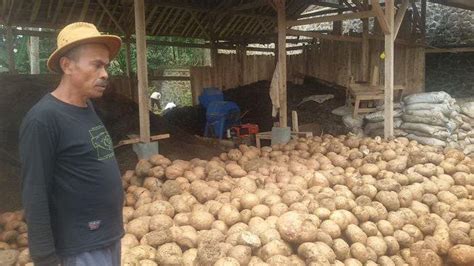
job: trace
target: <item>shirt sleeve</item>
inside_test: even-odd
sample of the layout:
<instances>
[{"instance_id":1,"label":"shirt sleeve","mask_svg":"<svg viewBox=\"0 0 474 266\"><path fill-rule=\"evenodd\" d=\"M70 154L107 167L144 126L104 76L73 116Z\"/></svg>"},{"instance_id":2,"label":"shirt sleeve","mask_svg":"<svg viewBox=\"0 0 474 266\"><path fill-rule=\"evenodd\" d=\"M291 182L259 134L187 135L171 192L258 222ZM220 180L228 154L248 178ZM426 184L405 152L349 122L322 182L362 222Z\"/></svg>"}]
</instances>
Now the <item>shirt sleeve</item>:
<instances>
[{"instance_id":1,"label":"shirt sleeve","mask_svg":"<svg viewBox=\"0 0 474 266\"><path fill-rule=\"evenodd\" d=\"M30 254L36 265L58 265L58 259L56 255L54 240L51 225L49 198L52 189L52 185L55 162L55 138L44 124L36 120L30 120L25 122L20 129L20 158L22 166L22 199L26 220L28 227L28 234Z\"/></svg>"}]
</instances>

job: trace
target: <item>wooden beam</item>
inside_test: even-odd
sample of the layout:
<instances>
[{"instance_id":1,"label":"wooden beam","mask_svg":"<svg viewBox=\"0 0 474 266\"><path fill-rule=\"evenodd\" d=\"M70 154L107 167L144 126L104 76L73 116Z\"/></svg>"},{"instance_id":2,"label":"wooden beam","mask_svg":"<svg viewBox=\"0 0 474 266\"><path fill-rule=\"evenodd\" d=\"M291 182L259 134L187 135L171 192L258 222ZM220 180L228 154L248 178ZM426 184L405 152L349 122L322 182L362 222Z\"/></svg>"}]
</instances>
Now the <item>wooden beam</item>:
<instances>
[{"instance_id":1,"label":"wooden beam","mask_svg":"<svg viewBox=\"0 0 474 266\"><path fill-rule=\"evenodd\" d=\"M79 19L80 21L84 21L85 18L87 14L89 8L90 0L85 0L83 4L83 5L80 15Z\"/></svg>"},{"instance_id":2,"label":"wooden beam","mask_svg":"<svg viewBox=\"0 0 474 266\"><path fill-rule=\"evenodd\" d=\"M255 0L252 2L247 3L234 7L235 8L231 8L231 10L236 11L241 11L246 10L253 9L268 5L268 1L266 0Z\"/></svg>"},{"instance_id":3,"label":"wooden beam","mask_svg":"<svg viewBox=\"0 0 474 266\"><path fill-rule=\"evenodd\" d=\"M139 115L140 125L140 140L145 143L150 143L150 129L149 110L148 77L146 53L146 40L145 9L144 0L134 0L135 26L136 45L137 55L137 66L138 88Z\"/></svg>"},{"instance_id":4,"label":"wooden beam","mask_svg":"<svg viewBox=\"0 0 474 266\"><path fill-rule=\"evenodd\" d=\"M299 16L298 18L301 19L301 18L314 17L324 15L333 14L341 12L350 11L351 9L346 7L346 8L337 9L333 9L321 10L305 13Z\"/></svg>"},{"instance_id":5,"label":"wooden beam","mask_svg":"<svg viewBox=\"0 0 474 266\"><path fill-rule=\"evenodd\" d=\"M154 22L153 26L152 26L150 34L152 35L156 35L161 21L165 15L166 13L169 16L171 12L169 12L168 8L164 8L160 13L160 14L156 20Z\"/></svg>"},{"instance_id":6,"label":"wooden beam","mask_svg":"<svg viewBox=\"0 0 474 266\"><path fill-rule=\"evenodd\" d=\"M336 21L333 21L332 24L333 29L331 33L333 35L342 35L342 21L340 20ZM339 0L339 4L341 4L342 6L344 0ZM342 11L339 11L338 13L339 15L343 14Z\"/></svg>"},{"instance_id":7,"label":"wooden beam","mask_svg":"<svg viewBox=\"0 0 474 266\"><path fill-rule=\"evenodd\" d=\"M156 12L158 11L159 7L160 6L156 5L154 6L153 7L153 8L149 13L146 18L146 20L145 24L148 26L151 22Z\"/></svg>"},{"instance_id":8,"label":"wooden beam","mask_svg":"<svg viewBox=\"0 0 474 266\"><path fill-rule=\"evenodd\" d=\"M372 4L372 9L374 12L381 28L384 34L386 34L390 33L388 23L385 14L380 5L379 0L371 0Z\"/></svg>"},{"instance_id":9,"label":"wooden beam","mask_svg":"<svg viewBox=\"0 0 474 266\"><path fill-rule=\"evenodd\" d=\"M76 2L77 1L73 0L72 3L71 7L68 14L66 21L66 23L70 23L72 22L71 19L75 10Z\"/></svg>"},{"instance_id":10,"label":"wooden beam","mask_svg":"<svg viewBox=\"0 0 474 266\"><path fill-rule=\"evenodd\" d=\"M404 17L408 7L409 1L410 0L403 0L403 1L400 7L397 12L395 20L394 31L394 39L396 39Z\"/></svg>"},{"instance_id":11,"label":"wooden beam","mask_svg":"<svg viewBox=\"0 0 474 266\"><path fill-rule=\"evenodd\" d=\"M132 68L131 55L130 40L129 36L128 38L126 37L124 42L125 46L126 66L126 75L127 77L131 77L132 75Z\"/></svg>"},{"instance_id":12,"label":"wooden beam","mask_svg":"<svg viewBox=\"0 0 474 266\"><path fill-rule=\"evenodd\" d=\"M421 0L421 35L422 42L425 43L426 31L426 0Z\"/></svg>"},{"instance_id":13,"label":"wooden beam","mask_svg":"<svg viewBox=\"0 0 474 266\"><path fill-rule=\"evenodd\" d=\"M279 115L279 127L288 127L287 114L287 77L286 54L286 29L289 25L286 25L286 11L285 0L272 0L277 9L277 14L278 28L277 26L278 38L278 82L280 106Z\"/></svg>"},{"instance_id":14,"label":"wooden beam","mask_svg":"<svg viewBox=\"0 0 474 266\"><path fill-rule=\"evenodd\" d=\"M110 13L115 19L114 15L120 3L121 2L117 1L110 12ZM120 24L116 18L116 22L113 21L112 20L110 15L109 17L109 21L107 22L107 26L104 28L110 28L110 27L111 22L114 22L115 25L120 25Z\"/></svg>"},{"instance_id":15,"label":"wooden beam","mask_svg":"<svg viewBox=\"0 0 474 266\"><path fill-rule=\"evenodd\" d=\"M64 0L59 0L53 17L52 24L56 24L57 19L60 13L61 13L61 9L63 8Z\"/></svg>"},{"instance_id":16,"label":"wooden beam","mask_svg":"<svg viewBox=\"0 0 474 266\"><path fill-rule=\"evenodd\" d=\"M362 19L363 26L362 41L362 45L361 66L361 73L362 81L368 82L369 78L370 69L369 64L370 57L369 42L369 23L368 19ZM363 4L364 8L368 8L368 0L364 0Z\"/></svg>"},{"instance_id":17,"label":"wooden beam","mask_svg":"<svg viewBox=\"0 0 474 266\"><path fill-rule=\"evenodd\" d=\"M122 34L125 34L126 32L122 26L121 26L113 15L104 4L102 1L103 0L97 0L102 9L103 8L105 12L114 23L117 28L119 29Z\"/></svg>"},{"instance_id":18,"label":"wooden beam","mask_svg":"<svg viewBox=\"0 0 474 266\"><path fill-rule=\"evenodd\" d=\"M96 25L98 27L100 26L104 17L106 13L105 14L105 9L101 6L102 11L100 16ZM108 7L108 6L111 0L107 0L107 2L106 3L102 3L106 6L107 9Z\"/></svg>"},{"instance_id":19,"label":"wooden beam","mask_svg":"<svg viewBox=\"0 0 474 266\"><path fill-rule=\"evenodd\" d=\"M166 25L173 14L179 12L179 10L176 10L170 9L167 13L166 17L159 23L159 26L155 34L153 35L161 35L162 31Z\"/></svg>"},{"instance_id":20,"label":"wooden beam","mask_svg":"<svg viewBox=\"0 0 474 266\"><path fill-rule=\"evenodd\" d=\"M373 17L375 16L374 12L370 11L361 11L363 12L348 13L336 15L328 16L317 17L313 18L298 20L291 20L287 21L287 27L291 27L295 26L312 24L317 23L328 22L344 20L359 19Z\"/></svg>"},{"instance_id":21,"label":"wooden beam","mask_svg":"<svg viewBox=\"0 0 474 266\"><path fill-rule=\"evenodd\" d=\"M474 47L463 47L459 48L439 48L425 49L425 53L457 53L470 52L474 52Z\"/></svg>"},{"instance_id":22,"label":"wooden beam","mask_svg":"<svg viewBox=\"0 0 474 266\"><path fill-rule=\"evenodd\" d=\"M352 1L356 6L359 11L369 10L368 7L368 5L365 5L358 0L352 0Z\"/></svg>"},{"instance_id":23,"label":"wooden beam","mask_svg":"<svg viewBox=\"0 0 474 266\"><path fill-rule=\"evenodd\" d=\"M31 22L35 21L37 17L41 4L41 0L36 0L34 3L33 8L31 12L30 21Z\"/></svg>"},{"instance_id":24,"label":"wooden beam","mask_svg":"<svg viewBox=\"0 0 474 266\"><path fill-rule=\"evenodd\" d=\"M270 15L256 14L246 11L234 11L230 9L228 11L224 11L220 9L207 8L203 8L199 6L177 2L178 1L171 1L161 0L156 2L152 5L157 5L161 7L167 7L177 9L182 9L194 12L204 13L208 15L213 14L224 14L227 16L233 16L237 15L247 17L257 17L275 21L275 17Z\"/></svg>"},{"instance_id":25,"label":"wooden beam","mask_svg":"<svg viewBox=\"0 0 474 266\"><path fill-rule=\"evenodd\" d=\"M326 2L318 0L319 1L314 1L314 5L326 7L335 8L344 8L344 5L337 4L329 2Z\"/></svg>"},{"instance_id":26,"label":"wooden beam","mask_svg":"<svg viewBox=\"0 0 474 266\"><path fill-rule=\"evenodd\" d=\"M287 29L287 34L291 35L300 36L304 36L323 39L333 40L337 41L354 42L362 42L362 38L349 36L341 35L336 35L324 34L317 32L301 31L299 30Z\"/></svg>"},{"instance_id":27,"label":"wooden beam","mask_svg":"<svg viewBox=\"0 0 474 266\"><path fill-rule=\"evenodd\" d=\"M384 101L384 137L389 138L393 137L394 133L393 114L393 104L394 94L393 90L394 86L394 0L385 0L385 15L389 33L385 35L385 60L384 58L385 64L384 73L385 77L384 82L385 82Z\"/></svg>"},{"instance_id":28,"label":"wooden beam","mask_svg":"<svg viewBox=\"0 0 474 266\"><path fill-rule=\"evenodd\" d=\"M49 19L52 15L52 8L54 0L48 0L49 2L47 12L47 16Z\"/></svg>"},{"instance_id":29,"label":"wooden beam","mask_svg":"<svg viewBox=\"0 0 474 266\"><path fill-rule=\"evenodd\" d=\"M17 2L19 3L17 7L16 6L15 18L19 18L18 17L21 11L22 13L23 9L23 6L24 0L17 0L12 2Z\"/></svg>"},{"instance_id":30,"label":"wooden beam","mask_svg":"<svg viewBox=\"0 0 474 266\"><path fill-rule=\"evenodd\" d=\"M348 7L354 12L357 12L358 11L357 7L351 5L348 1L349 0L342 0L343 3L342 4L344 4ZM341 2L339 3L341 4Z\"/></svg>"},{"instance_id":31,"label":"wooden beam","mask_svg":"<svg viewBox=\"0 0 474 266\"><path fill-rule=\"evenodd\" d=\"M5 24L8 25L10 25L10 22L12 18L13 14L13 10L15 1L11 0L10 3L8 10L8 12L6 18Z\"/></svg>"}]
</instances>

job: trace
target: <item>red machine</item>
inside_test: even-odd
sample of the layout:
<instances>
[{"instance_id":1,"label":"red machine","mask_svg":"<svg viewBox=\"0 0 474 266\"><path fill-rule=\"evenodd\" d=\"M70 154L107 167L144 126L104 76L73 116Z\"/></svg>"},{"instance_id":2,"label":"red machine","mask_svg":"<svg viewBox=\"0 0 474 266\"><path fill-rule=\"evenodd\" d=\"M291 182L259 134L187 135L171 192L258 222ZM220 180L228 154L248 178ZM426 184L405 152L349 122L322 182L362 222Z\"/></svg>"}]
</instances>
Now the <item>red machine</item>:
<instances>
[{"instance_id":1,"label":"red machine","mask_svg":"<svg viewBox=\"0 0 474 266\"><path fill-rule=\"evenodd\" d=\"M249 123L245 124L234 126L231 128L231 132L230 132L232 137L245 137L253 135L257 135L255 134L259 133L259 129L258 125L254 124L250 124Z\"/></svg>"}]
</instances>

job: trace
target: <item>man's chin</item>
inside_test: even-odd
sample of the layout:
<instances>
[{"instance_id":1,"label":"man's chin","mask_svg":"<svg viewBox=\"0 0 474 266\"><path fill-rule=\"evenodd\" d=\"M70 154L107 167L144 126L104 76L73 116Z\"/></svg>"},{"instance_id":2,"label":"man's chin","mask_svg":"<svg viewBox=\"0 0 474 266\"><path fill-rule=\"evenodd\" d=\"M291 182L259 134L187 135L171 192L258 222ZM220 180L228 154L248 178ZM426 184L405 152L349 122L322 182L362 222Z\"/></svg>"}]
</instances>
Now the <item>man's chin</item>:
<instances>
[{"instance_id":1,"label":"man's chin","mask_svg":"<svg viewBox=\"0 0 474 266\"><path fill-rule=\"evenodd\" d=\"M104 91L95 91L90 97L91 99L98 98L102 97L104 93Z\"/></svg>"}]
</instances>

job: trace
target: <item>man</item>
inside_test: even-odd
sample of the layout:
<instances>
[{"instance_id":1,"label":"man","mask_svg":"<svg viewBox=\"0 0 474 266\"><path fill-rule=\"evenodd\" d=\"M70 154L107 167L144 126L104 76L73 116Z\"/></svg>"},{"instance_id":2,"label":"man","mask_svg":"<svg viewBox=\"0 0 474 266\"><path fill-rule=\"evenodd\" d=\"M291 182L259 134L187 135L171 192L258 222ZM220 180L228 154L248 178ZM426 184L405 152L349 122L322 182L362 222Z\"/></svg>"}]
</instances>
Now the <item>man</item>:
<instances>
[{"instance_id":1,"label":"man","mask_svg":"<svg viewBox=\"0 0 474 266\"><path fill-rule=\"evenodd\" d=\"M110 35L101 35L93 24L79 22L68 25L59 33L57 42L58 47L48 59L48 68L53 71L62 74L59 86L51 93L44 96L28 113L24 119L20 131L20 154L22 165L22 198L27 220L30 253L35 265L120 265L120 240L123 235L122 209L123 193L119 169L115 158L110 136L93 109L90 99L102 96L106 88L108 76L106 69L110 62L120 49L121 41L119 37Z\"/></svg>"}]
</instances>

